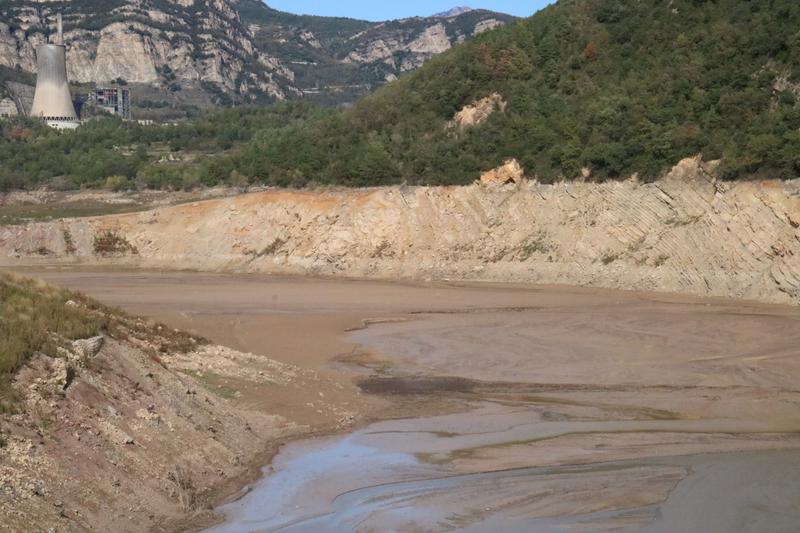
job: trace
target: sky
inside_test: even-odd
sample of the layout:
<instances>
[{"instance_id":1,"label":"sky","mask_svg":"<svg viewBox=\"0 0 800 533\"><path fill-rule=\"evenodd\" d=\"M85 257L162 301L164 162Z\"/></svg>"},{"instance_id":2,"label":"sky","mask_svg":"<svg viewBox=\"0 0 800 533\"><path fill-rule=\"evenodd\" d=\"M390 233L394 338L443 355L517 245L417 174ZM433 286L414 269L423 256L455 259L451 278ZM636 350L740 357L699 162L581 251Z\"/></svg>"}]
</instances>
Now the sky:
<instances>
[{"instance_id":1,"label":"sky","mask_svg":"<svg viewBox=\"0 0 800 533\"><path fill-rule=\"evenodd\" d=\"M550 0L403 0L399 1L353 0L265 0L271 8L293 13L332 16L339 16L370 20L385 20L415 16L425 16L448 10L453 7L461 5L498 11L518 16L528 16L550 3Z\"/></svg>"}]
</instances>

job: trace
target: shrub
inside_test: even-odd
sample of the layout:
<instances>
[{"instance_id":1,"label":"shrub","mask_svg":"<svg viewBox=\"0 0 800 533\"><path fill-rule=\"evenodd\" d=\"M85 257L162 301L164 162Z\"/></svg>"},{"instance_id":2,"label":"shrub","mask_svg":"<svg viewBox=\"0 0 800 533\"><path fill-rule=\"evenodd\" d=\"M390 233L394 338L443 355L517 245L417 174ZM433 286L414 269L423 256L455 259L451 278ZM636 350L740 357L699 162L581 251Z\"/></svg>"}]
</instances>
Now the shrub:
<instances>
[{"instance_id":1,"label":"shrub","mask_svg":"<svg viewBox=\"0 0 800 533\"><path fill-rule=\"evenodd\" d=\"M116 231L107 230L95 235L93 247L95 254L102 255L124 254L131 253L135 254L139 251L123 236L119 235Z\"/></svg>"}]
</instances>

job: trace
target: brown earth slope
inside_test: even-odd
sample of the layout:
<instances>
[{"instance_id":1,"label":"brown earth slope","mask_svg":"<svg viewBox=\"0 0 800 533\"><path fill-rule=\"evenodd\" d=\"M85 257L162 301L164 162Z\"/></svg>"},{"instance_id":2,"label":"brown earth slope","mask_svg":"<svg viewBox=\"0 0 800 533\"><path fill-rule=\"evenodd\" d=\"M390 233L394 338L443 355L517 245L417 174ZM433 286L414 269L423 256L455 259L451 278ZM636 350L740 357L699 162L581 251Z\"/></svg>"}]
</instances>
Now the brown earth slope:
<instances>
[{"instance_id":1,"label":"brown earth slope","mask_svg":"<svg viewBox=\"0 0 800 533\"><path fill-rule=\"evenodd\" d=\"M340 191L306 192L275 191L154 210L150 212L0 228L0 263L65 262L216 271L274 272L375 277L457 279L551 283L739 297L786 303L800 303L800 181L724 182L715 178L715 165L688 158L657 183L642 184L635 182L538 184L534 182L491 188L477 186L454 188L399 187Z\"/></svg>"},{"instance_id":2,"label":"brown earth slope","mask_svg":"<svg viewBox=\"0 0 800 533\"><path fill-rule=\"evenodd\" d=\"M100 336L72 341L48 333L59 348L38 350L13 374L9 390L6 375L0 374L0 531L104 531L127 532L177 530L191 521L200 525L213 520L212 505L253 476L283 439L305 435L314 430L333 430L351 424L353 417L332 399L342 386L322 378L314 371L214 345L164 326L99 306L77 295L63 304L89 321L95 318L108 325ZM10 283L36 290L58 291L0 273L0 286ZM308 390L320 391L313 405L316 417L298 416L298 406L308 403ZM31 321L51 312L33 308ZM0 312L6 303L0 294ZM22 298L12 291L10 298Z\"/></svg>"}]
</instances>

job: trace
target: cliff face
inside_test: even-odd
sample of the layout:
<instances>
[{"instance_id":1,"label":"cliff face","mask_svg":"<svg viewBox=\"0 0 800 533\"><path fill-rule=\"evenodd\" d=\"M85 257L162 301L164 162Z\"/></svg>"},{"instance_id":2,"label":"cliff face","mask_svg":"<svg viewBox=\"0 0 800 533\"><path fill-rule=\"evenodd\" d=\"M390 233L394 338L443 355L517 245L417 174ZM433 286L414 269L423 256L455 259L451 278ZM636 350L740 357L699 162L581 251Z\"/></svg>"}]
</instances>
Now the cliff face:
<instances>
[{"instance_id":1,"label":"cliff face","mask_svg":"<svg viewBox=\"0 0 800 533\"><path fill-rule=\"evenodd\" d=\"M125 264L146 267L407 278L464 279L552 283L749 298L777 302L800 304L800 181L728 183L716 180L714 166L690 158L677 166L662 181L646 185L633 182L538 184L531 182L488 189L477 185L457 188L391 188L329 192L268 192L156 210L146 213L50 223L0 229L0 261L52 261ZM97 249L97 236L109 231L131 244L110 254ZM71 248L64 242L64 234L71 236Z\"/></svg>"},{"instance_id":2,"label":"cliff face","mask_svg":"<svg viewBox=\"0 0 800 533\"><path fill-rule=\"evenodd\" d=\"M120 78L130 82L161 85L178 89L184 84L196 85L202 82L213 82L228 91L246 94L265 94L282 99L292 91L292 73L276 58L257 50L248 31L243 27L231 3L221 0L200 2L165 0L136 0L132 2L113 2L96 5L78 2L53 7L48 4L12 3L3 15L0 25L0 65L29 72L36 72L35 47L48 40L55 18L56 8L64 10L65 20L65 41L68 47L68 74L74 82L109 82Z\"/></svg>"},{"instance_id":3,"label":"cliff face","mask_svg":"<svg viewBox=\"0 0 800 533\"><path fill-rule=\"evenodd\" d=\"M511 17L483 12L442 19L413 19L382 24L317 17L299 17L272 10L257 0L146 0L98 2L82 0L58 4L12 0L0 6L0 66L32 73L36 71L35 48L53 33L57 9L64 13L65 39L68 49L68 73L72 81L84 83L107 83L118 79L160 87L173 93L211 83L227 94L251 100L261 96L282 99L310 90L312 94L349 83L361 84L363 92L397 73L417 67L426 59L487 28L508 21ZM322 62L327 68L325 83L309 79L308 66L319 67ZM349 63L364 64L364 72L351 69ZM377 73L371 63L386 63Z\"/></svg>"}]
</instances>

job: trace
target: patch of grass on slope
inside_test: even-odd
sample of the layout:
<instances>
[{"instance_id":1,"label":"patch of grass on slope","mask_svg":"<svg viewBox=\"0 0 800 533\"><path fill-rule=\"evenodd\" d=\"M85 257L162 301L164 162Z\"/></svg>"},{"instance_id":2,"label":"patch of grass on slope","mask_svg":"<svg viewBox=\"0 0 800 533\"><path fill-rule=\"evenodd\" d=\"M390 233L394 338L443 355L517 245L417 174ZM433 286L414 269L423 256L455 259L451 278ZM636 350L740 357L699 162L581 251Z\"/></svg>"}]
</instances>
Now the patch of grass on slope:
<instances>
[{"instance_id":1,"label":"patch of grass on slope","mask_svg":"<svg viewBox=\"0 0 800 533\"><path fill-rule=\"evenodd\" d=\"M52 357L59 357L59 347L69 347L70 341L105 334L120 340L132 338L148 342L154 349L163 352L189 351L204 340L151 321L129 316L121 311L107 307L78 293L54 287L43 282L24 278L13 274L0 272L0 412L8 408L13 399L10 384L15 372L36 353L42 353Z\"/></svg>"},{"instance_id":2,"label":"patch of grass on slope","mask_svg":"<svg viewBox=\"0 0 800 533\"><path fill-rule=\"evenodd\" d=\"M106 313L91 313L92 303L79 295L35 281L0 272L0 398L7 396L10 379L20 366L36 352L43 352L52 356L56 355L59 344L65 341L95 336L108 327L108 319ZM80 305L66 305L70 300Z\"/></svg>"}]
</instances>

